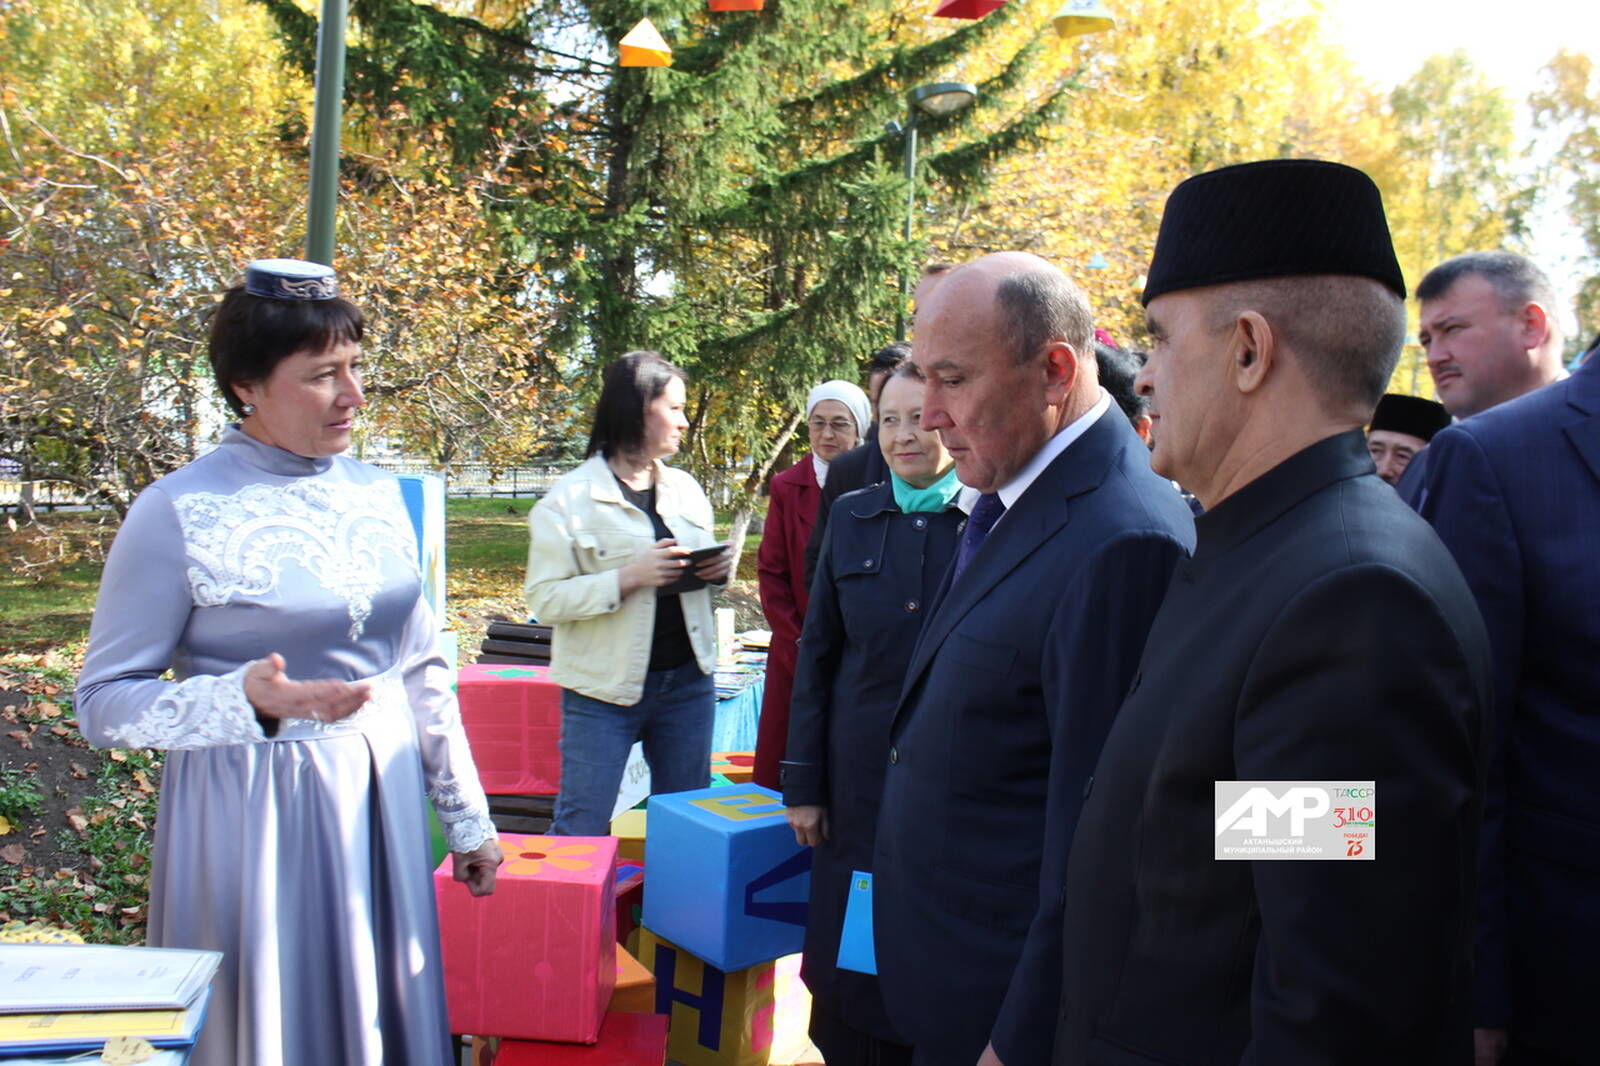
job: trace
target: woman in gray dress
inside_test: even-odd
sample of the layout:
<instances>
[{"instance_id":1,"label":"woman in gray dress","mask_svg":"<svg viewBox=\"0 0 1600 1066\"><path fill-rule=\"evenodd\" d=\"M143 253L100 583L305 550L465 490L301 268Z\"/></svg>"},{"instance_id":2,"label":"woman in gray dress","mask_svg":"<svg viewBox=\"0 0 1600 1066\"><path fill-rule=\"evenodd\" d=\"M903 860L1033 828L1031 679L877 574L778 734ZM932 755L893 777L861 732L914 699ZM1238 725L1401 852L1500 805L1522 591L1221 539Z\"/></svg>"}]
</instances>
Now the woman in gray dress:
<instances>
[{"instance_id":1,"label":"woman in gray dress","mask_svg":"<svg viewBox=\"0 0 1600 1066\"><path fill-rule=\"evenodd\" d=\"M492 891L500 850L457 712L450 668L436 647L437 626L421 596L414 536L394 477L343 456L362 397L358 346L364 328L360 310L337 296L331 269L291 259L253 263L216 312L209 351L219 389L240 421L226 429L217 448L147 488L134 502L108 556L76 700L81 729L97 745L167 749L151 881L149 943L218 950L225 955L193 1062L202 1066L328 1063L443 1066L450 1059L424 794L443 824L457 877L478 896Z\"/></svg>"}]
</instances>

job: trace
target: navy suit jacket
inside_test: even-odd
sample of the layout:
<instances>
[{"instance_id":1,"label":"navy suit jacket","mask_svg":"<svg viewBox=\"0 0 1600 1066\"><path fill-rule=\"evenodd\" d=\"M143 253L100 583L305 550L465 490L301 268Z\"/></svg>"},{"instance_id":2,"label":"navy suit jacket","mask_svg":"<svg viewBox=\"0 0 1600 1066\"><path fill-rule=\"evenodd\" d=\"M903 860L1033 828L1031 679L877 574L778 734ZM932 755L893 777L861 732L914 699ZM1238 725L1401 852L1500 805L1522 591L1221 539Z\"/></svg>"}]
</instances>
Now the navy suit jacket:
<instances>
[{"instance_id":1,"label":"navy suit jacket","mask_svg":"<svg viewBox=\"0 0 1600 1066\"><path fill-rule=\"evenodd\" d=\"M1403 501L1414 510L1420 510L1426 485L1426 474L1430 459L1428 451L1429 445L1425 446L1414 454L1395 486Z\"/></svg>"},{"instance_id":2,"label":"navy suit jacket","mask_svg":"<svg viewBox=\"0 0 1600 1066\"><path fill-rule=\"evenodd\" d=\"M874 858L875 938L884 1003L897 1031L916 1048L918 1062L972 1066L990 1040L1007 1066L1035 1066L1049 1061L1060 987L1061 895L1066 859L1087 779L1131 677L1175 564L1193 548L1194 529L1189 510L1170 483L1151 472L1147 450L1114 406L1048 466L998 522L959 579L946 579L916 646L895 716Z\"/></svg>"},{"instance_id":3,"label":"navy suit jacket","mask_svg":"<svg viewBox=\"0 0 1600 1066\"><path fill-rule=\"evenodd\" d=\"M1495 687L1495 726L1480 859L1480 922L1477 949L1476 1023L1481 1026L1511 1027L1513 1036L1549 1049L1567 1049L1584 1061L1595 1061L1591 998L1595 957L1600 954L1600 668L1600 378L1600 360L1593 359L1572 376L1463 421L1433 437L1421 512L1452 552L1477 599L1491 638Z\"/></svg>"}]
</instances>

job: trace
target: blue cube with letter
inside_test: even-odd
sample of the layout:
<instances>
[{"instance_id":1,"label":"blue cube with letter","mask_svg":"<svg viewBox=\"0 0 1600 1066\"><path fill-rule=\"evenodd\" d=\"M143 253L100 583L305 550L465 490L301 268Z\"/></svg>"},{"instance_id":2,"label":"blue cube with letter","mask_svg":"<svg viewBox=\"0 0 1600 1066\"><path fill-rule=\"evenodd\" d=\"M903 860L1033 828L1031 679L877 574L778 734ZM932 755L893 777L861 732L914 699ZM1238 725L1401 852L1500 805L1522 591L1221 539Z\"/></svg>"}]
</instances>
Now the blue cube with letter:
<instances>
[{"instance_id":1,"label":"blue cube with letter","mask_svg":"<svg viewBox=\"0 0 1600 1066\"><path fill-rule=\"evenodd\" d=\"M796 844L779 793L751 783L651 796L648 807L650 832L646 839L646 865L651 880L644 907L644 925L718 968L731 973L802 950L808 900L811 850Z\"/></svg>"}]
</instances>

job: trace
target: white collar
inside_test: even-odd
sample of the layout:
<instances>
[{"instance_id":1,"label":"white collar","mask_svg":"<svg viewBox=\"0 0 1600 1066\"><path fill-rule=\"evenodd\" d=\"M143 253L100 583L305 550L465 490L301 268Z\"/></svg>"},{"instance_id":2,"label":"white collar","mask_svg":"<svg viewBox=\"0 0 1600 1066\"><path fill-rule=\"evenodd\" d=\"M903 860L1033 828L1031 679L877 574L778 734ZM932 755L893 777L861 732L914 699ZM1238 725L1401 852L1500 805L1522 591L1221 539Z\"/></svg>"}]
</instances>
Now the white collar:
<instances>
[{"instance_id":1,"label":"white collar","mask_svg":"<svg viewBox=\"0 0 1600 1066\"><path fill-rule=\"evenodd\" d=\"M819 488L824 488L830 465L829 461L822 460L815 452L810 455L813 466L814 478Z\"/></svg>"},{"instance_id":2,"label":"white collar","mask_svg":"<svg viewBox=\"0 0 1600 1066\"><path fill-rule=\"evenodd\" d=\"M998 490L998 495L1008 510L1013 507L1033 482L1055 459L1088 430L1090 426L1109 410L1111 401L1108 393L1101 387L1099 399L1088 411L1061 429L1041 447L1023 469Z\"/></svg>"}]
</instances>

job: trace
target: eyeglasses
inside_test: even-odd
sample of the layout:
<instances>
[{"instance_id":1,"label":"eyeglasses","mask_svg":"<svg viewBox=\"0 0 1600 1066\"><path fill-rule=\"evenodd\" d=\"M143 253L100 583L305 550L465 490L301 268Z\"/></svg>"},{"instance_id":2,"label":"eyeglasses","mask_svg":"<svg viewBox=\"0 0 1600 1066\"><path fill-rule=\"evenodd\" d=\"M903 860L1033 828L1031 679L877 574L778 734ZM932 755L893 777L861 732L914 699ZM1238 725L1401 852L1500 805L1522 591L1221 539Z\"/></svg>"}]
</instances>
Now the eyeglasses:
<instances>
[{"instance_id":1,"label":"eyeglasses","mask_svg":"<svg viewBox=\"0 0 1600 1066\"><path fill-rule=\"evenodd\" d=\"M841 435L855 430L855 422L844 419L835 419L831 420L819 418L811 418L807 424L811 432L819 433L830 430Z\"/></svg>"}]
</instances>

